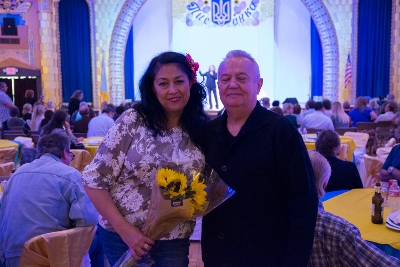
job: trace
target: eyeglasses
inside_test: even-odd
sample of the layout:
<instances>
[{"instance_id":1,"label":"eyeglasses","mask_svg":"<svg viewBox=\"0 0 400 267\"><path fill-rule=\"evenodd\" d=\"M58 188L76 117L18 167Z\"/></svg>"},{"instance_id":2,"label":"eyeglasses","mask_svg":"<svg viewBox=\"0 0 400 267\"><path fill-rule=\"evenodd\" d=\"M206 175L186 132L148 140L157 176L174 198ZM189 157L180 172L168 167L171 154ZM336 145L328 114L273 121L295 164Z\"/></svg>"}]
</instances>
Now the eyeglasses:
<instances>
[{"instance_id":1,"label":"eyeglasses","mask_svg":"<svg viewBox=\"0 0 400 267\"><path fill-rule=\"evenodd\" d=\"M75 156L72 152L69 152L70 158L71 156L71 161L74 160Z\"/></svg>"}]
</instances>

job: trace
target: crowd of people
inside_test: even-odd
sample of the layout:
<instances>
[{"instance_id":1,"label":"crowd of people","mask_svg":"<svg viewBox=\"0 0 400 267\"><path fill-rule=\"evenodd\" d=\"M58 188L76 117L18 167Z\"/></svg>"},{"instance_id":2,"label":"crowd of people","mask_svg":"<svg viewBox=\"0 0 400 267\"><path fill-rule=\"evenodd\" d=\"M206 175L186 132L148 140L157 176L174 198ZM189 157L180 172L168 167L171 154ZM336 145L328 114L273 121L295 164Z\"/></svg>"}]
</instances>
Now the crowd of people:
<instances>
[{"instance_id":1,"label":"crowd of people","mask_svg":"<svg viewBox=\"0 0 400 267\"><path fill-rule=\"evenodd\" d=\"M42 104L34 103L31 117L23 123L41 132L36 160L19 168L10 179L4 193L0 208L0 234L1 262L5 267L18 266L24 243L34 236L75 227L98 224L98 229L89 252L93 266L102 266L101 258L103 252L112 267L128 249L136 261L143 263L148 254L156 266L183 267L189 264L189 238L193 232L195 220L183 221L159 240L152 240L141 231L148 212L156 171L173 163L189 176L193 170L202 170L207 163L236 193L203 219L202 234L202 258L206 267L224 266L364 266L368 263L372 266L400 266L400 260L386 255L375 247L361 239L358 229L343 219L324 211L319 200L325 191L358 188L363 187L354 163L340 161L336 158L341 143L334 127L347 127L364 119L375 120L379 117L367 105L365 98L359 98L353 110L346 104L308 101L303 114L300 106L284 103L282 110L278 101L274 101L269 112L269 99L256 100L263 84L257 61L245 51L235 50L229 52L216 70L210 67L208 75L217 75L219 94L225 110L222 115L211 121L203 109L207 91L196 79L198 65L191 56L173 52L164 52L151 60L140 81L141 101L133 105L126 103L115 108L112 104L102 103L101 115L95 116L93 110L83 101L83 92L78 90L71 97L68 113L62 110L51 111ZM94 158L81 174L67 165L75 158L69 149L81 141L73 135L78 129L90 136L105 136ZM322 129L316 143L316 152L308 153L297 127ZM3 123L23 124L13 105L0 93L0 116L4 115L1 102L11 115ZM399 175L398 155L391 155L386 176ZM28 106L22 110L24 116L30 112ZM384 109L391 110L391 104L387 103ZM22 194L32 189L35 194ZM338 239L347 241L344 245Z\"/></svg>"}]
</instances>

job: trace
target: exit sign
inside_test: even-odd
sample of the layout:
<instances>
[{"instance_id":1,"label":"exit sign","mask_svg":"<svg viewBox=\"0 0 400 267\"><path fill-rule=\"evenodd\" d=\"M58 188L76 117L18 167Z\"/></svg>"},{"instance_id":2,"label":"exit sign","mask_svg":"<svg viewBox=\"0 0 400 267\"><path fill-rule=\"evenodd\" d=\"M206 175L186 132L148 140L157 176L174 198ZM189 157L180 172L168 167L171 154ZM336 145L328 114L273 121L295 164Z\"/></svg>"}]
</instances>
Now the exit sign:
<instances>
[{"instance_id":1,"label":"exit sign","mask_svg":"<svg viewBox=\"0 0 400 267\"><path fill-rule=\"evenodd\" d=\"M7 67L6 70L6 74L9 75L15 75L17 71L18 70L14 67Z\"/></svg>"}]
</instances>

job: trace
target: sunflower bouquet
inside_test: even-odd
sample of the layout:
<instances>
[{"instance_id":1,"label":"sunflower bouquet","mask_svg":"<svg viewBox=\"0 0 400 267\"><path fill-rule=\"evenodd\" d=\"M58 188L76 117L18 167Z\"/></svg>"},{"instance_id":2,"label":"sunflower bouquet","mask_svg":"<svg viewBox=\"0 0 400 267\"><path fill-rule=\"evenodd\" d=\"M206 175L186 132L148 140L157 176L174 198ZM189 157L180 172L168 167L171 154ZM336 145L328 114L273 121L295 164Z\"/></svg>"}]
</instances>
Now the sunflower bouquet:
<instances>
[{"instance_id":1,"label":"sunflower bouquet","mask_svg":"<svg viewBox=\"0 0 400 267\"><path fill-rule=\"evenodd\" d=\"M143 234L155 240L160 239L176 227L179 223L204 216L230 197L236 192L228 187L224 181L217 175L215 171L208 167L201 171L193 171L189 177L184 173L171 168L165 167L158 170L154 181L152 190L150 203L147 214L147 218L142 228ZM129 249L114 266L152 266L150 265L136 265Z\"/></svg>"}]
</instances>

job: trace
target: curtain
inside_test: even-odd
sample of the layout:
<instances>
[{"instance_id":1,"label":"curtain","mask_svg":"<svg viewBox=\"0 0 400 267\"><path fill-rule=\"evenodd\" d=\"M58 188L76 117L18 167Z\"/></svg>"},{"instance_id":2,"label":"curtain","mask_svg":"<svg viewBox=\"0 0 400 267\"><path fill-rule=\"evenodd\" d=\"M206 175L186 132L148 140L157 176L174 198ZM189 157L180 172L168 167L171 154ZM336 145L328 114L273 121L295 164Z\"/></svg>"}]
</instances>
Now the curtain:
<instances>
[{"instance_id":1,"label":"curtain","mask_svg":"<svg viewBox=\"0 0 400 267\"><path fill-rule=\"evenodd\" d=\"M323 62L322 49L320 37L315 24L311 17L311 100L315 96L323 96Z\"/></svg>"},{"instance_id":2,"label":"curtain","mask_svg":"<svg viewBox=\"0 0 400 267\"><path fill-rule=\"evenodd\" d=\"M59 17L60 39L61 60L62 82L63 93L62 91L63 102L68 102L71 96L75 90L82 90L84 95L83 101L92 102L92 87L91 66L89 13L88 4L83 0L59 1Z\"/></svg>"},{"instance_id":3,"label":"curtain","mask_svg":"<svg viewBox=\"0 0 400 267\"><path fill-rule=\"evenodd\" d=\"M357 81L357 96L368 96L373 97L386 96L389 91L390 65L390 52L391 30L392 0L360 0L359 5L358 38L358 58Z\"/></svg>"},{"instance_id":4,"label":"curtain","mask_svg":"<svg viewBox=\"0 0 400 267\"><path fill-rule=\"evenodd\" d=\"M133 27L131 27L128 38L125 51L124 67L125 81L125 99L129 99L134 100L134 58L133 37Z\"/></svg>"}]
</instances>

